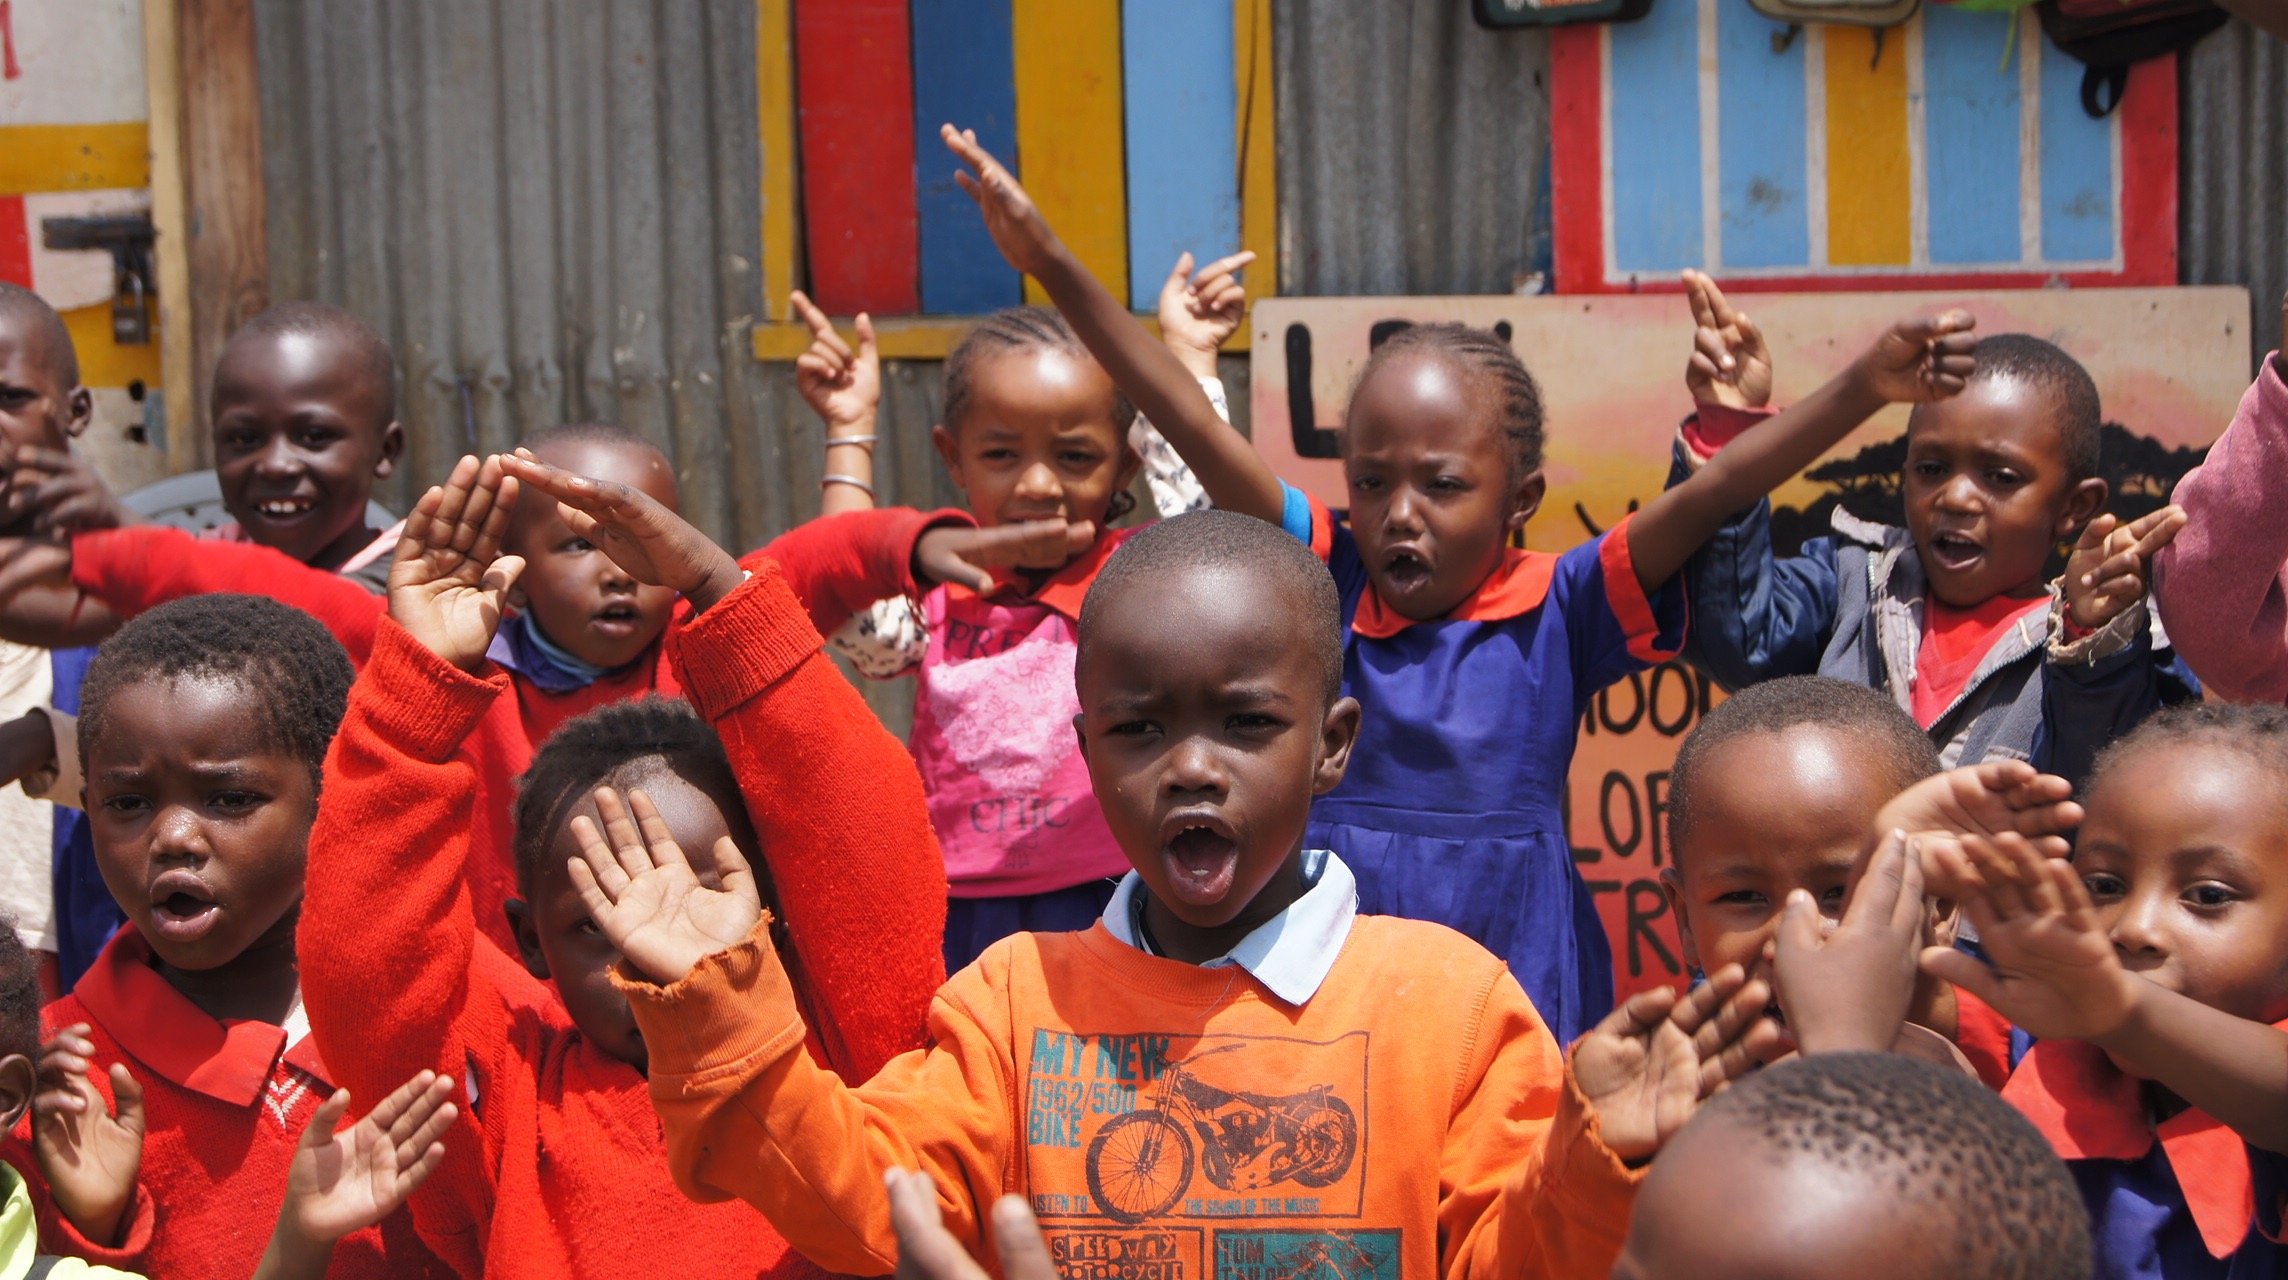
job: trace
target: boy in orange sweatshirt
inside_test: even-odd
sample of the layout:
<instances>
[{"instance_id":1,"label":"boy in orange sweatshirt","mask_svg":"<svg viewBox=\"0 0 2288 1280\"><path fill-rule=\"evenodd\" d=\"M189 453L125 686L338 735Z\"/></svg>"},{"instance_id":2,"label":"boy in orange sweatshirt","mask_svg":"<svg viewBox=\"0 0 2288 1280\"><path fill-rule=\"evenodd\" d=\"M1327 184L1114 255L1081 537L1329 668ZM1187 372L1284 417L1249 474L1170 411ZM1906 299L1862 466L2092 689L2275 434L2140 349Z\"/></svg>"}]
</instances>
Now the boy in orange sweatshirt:
<instances>
[{"instance_id":1,"label":"boy in orange sweatshirt","mask_svg":"<svg viewBox=\"0 0 2288 1280\"><path fill-rule=\"evenodd\" d=\"M1133 867L1095 928L1076 934L1018 934L997 944L938 993L927 1048L900 1056L866 1085L850 1087L800 1053L805 1022L738 850L716 846L710 887L673 842L628 820L574 823L582 859L571 867L594 922L617 947L678 1183L695 1198L746 1198L815 1263L837 1272L886 1273L898 1259L884 1177L901 1167L930 1174L954 1235L977 1248L988 1203L1005 1191L1027 1196L1066 1265L1148 1260L1188 1275L1245 1275L1266 1266L1333 1266L1352 1274L1602 1276L1617 1253L1641 1161L1719 1084L1778 1039L1760 1015L1769 991L1733 968L1685 998L1664 990L1636 997L1581 1041L1569 1064L1500 960L1437 924L1357 915L1353 880L1338 858L1302 847L1310 799L1339 782L1359 725L1358 704L1341 696L1337 600L1322 565L1275 526L1225 512L1178 516L1138 534L1107 564L1080 612L1077 723L1097 799ZM519 468L526 482L566 497L565 481Z\"/></svg>"}]
</instances>

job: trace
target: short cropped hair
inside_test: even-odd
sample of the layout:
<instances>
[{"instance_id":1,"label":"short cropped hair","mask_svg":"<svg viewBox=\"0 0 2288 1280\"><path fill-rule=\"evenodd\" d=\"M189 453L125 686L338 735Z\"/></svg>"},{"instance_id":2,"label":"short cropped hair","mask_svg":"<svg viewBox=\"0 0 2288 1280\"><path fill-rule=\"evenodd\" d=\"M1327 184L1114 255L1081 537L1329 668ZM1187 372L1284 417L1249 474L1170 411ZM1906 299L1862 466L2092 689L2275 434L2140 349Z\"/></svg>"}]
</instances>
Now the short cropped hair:
<instances>
[{"instance_id":1,"label":"short cropped hair","mask_svg":"<svg viewBox=\"0 0 2288 1280\"><path fill-rule=\"evenodd\" d=\"M396 364L390 347L374 328L354 313L326 303L305 300L280 303L257 314L229 337L224 351L249 338L294 335L340 339L360 366L361 375L378 389L380 417L375 425L382 428L396 418Z\"/></svg>"},{"instance_id":2,"label":"short cropped hair","mask_svg":"<svg viewBox=\"0 0 2288 1280\"><path fill-rule=\"evenodd\" d=\"M354 673L341 644L310 614L266 597L236 594L207 594L172 601L133 618L102 645L83 681L77 731L82 767L108 732L112 699L123 689L146 680L225 679L242 684L265 741L307 764L314 782L321 778L325 756L344 716Z\"/></svg>"},{"instance_id":3,"label":"short cropped hair","mask_svg":"<svg viewBox=\"0 0 2288 1280\"><path fill-rule=\"evenodd\" d=\"M2062 454L2071 480L2077 482L2100 475L2102 410L2099 392L2094 381L2083 365L2054 344L2025 333L2003 333L1982 338L1974 347L1976 368L1971 380L2015 379L2038 389L2049 399L2062 442Z\"/></svg>"},{"instance_id":4,"label":"short cropped hair","mask_svg":"<svg viewBox=\"0 0 2288 1280\"><path fill-rule=\"evenodd\" d=\"M66 325L54 308L36 292L12 282L0 281L0 322L16 327L37 353L39 366L55 384L54 390L61 395L79 388L81 376L75 348Z\"/></svg>"},{"instance_id":5,"label":"short cropped hair","mask_svg":"<svg viewBox=\"0 0 2288 1280\"><path fill-rule=\"evenodd\" d=\"M633 765L655 764L710 794L736 798L741 793L723 744L713 728L686 702L653 696L600 707L569 720L544 742L519 784L514 813L514 854L518 893L528 897L534 892L548 847L580 799ZM688 856L703 860L706 850L685 850Z\"/></svg>"},{"instance_id":6,"label":"short cropped hair","mask_svg":"<svg viewBox=\"0 0 2288 1280\"><path fill-rule=\"evenodd\" d=\"M1867 749L1869 764L1881 770L1893 790L1902 790L1940 771L1941 757L1926 732L1891 698L1868 687L1824 676L1790 676L1753 685L1731 696L1711 710L1685 739L1672 763L1667 807L1671 850L1681 850L1691 831L1696 777L1710 753L1737 739L1759 734L1776 734L1801 726L1817 727L1847 738Z\"/></svg>"},{"instance_id":7,"label":"short cropped hair","mask_svg":"<svg viewBox=\"0 0 2288 1280\"><path fill-rule=\"evenodd\" d=\"M967 411L977 364L990 357L1010 352L1054 350L1091 364L1095 360L1061 313L1048 307L1022 306L995 311L968 329L950 350L943 365L943 422L949 430L957 432ZM1137 412L1125 394L1115 388L1109 411L1122 438Z\"/></svg>"},{"instance_id":8,"label":"short cropped hair","mask_svg":"<svg viewBox=\"0 0 2288 1280\"><path fill-rule=\"evenodd\" d=\"M1264 609L1287 609L1299 643L1307 645L1322 674L1322 692L1327 705L1340 697L1343 669L1340 599L1328 569L1303 544L1276 525L1238 513L1212 509L1178 515L1149 526L1127 540L1102 569L1084 599L1078 625L1078 645L1085 649L1107 600L1130 588L1190 570L1241 568L1272 587L1256 597Z\"/></svg>"},{"instance_id":9,"label":"short cropped hair","mask_svg":"<svg viewBox=\"0 0 2288 1280\"><path fill-rule=\"evenodd\" d=\"M19 1054L37 1062L41 1043L41 1013L43 1002L38 975L38 962L20 939L14 920L0 913L0 1057Z\"/></svg>"},{"instance_id":10,"label":"short cropped hair","mask_svg":"<svg viewBox=\"0 0 2288 1280\"><path fill-rule=\"evenodd\" d=\"M2214 745L2235 751L2275 777L2275 804L2288 804L2288 769L2288 708L2279 705L2196 702L2172 707L2153 714L2128 734L2112 742L2096 757L2082 794L2092 795L2114 768L2134 754L2160 746L2189 743Z\"/></svg>"},{"instance_id":11,"label":"short cropped hair","mask_svg":"<svg viewBox=\"0 0 2288 1280\"><path fill-rule=\"evenodd\" d=\"M1741 1158L1814 1163L1839 1178L1879 1185L1882 1197L1927 1223L1922 1233L1950 1257L1946 1273L1992 1280L2085 1280L2092 1264L2087 1213L2071 1174L2040 1133L2017 1111L1966 1074L1889 1052L1812 1055L1749 1075L1707 1103L1693 1125L1727 1125L1761 1149L1743 1151Z\"/></svg>"}]
</instances>

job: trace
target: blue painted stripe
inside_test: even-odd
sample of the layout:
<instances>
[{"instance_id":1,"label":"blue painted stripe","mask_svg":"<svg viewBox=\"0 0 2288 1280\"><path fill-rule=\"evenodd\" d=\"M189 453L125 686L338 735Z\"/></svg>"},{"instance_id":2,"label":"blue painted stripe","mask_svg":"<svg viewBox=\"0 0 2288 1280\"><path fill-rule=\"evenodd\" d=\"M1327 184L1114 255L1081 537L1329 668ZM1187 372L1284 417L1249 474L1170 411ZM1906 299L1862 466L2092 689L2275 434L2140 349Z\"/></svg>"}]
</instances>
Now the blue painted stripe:
<instances>
[{"instance_id":1,"label":"blue painted stripe","mask_svg":"<svg viewBox=\"0 0 2288 1280\"><path fill-rule=\"evenodd\" d=\"M1229 0L1132 0L1122 5L1130 289L1133 308L1154 311L1162 282L1179 254L1189 250L1201 264L1238 250L1240 242L1233 9Z\"/></svg>"},{"instance_id":2,"label":"blue painted stripe","mask_svg":"<svg viewBox=\"0 0 2288 1280\"><path fill-rule=\"evenodd\" d=\"M2023 257L2020 230L2020 147L2021 95L2017 58L2026 55L2028 41L2016 42L2007 67L2001 60L2017 15L1974 12L1936 3L1923 9L1924 149L1926 171L1928 254L1932 264L2018 263Z\"/></svg>"},{"instance_id":3,"label":"blue painted stripe","mask_svg":"<svg viewBox=\"0 0 2288 1280\"><path fill-rule=\"evenodd\" d=\"M1610 142L1614 260L1621 272L1668 273L1704 262L1699 154L1698 7L1696 0L1665 0L1640 21L1604 27L1610 50Z\"/></svg>"},{"instance_id":4,"label":"blue painted stripe","mask_svg":"<svg viewBox=\"0 0 2288 1280\"><path fill-rule=\"evenodd\" d=\"M2045 40L2032 42L2041 47L2041 145L2042 247L2044 259L2051 263L2107 260L2113 256L2115 203L2112 169L2112 128L2119 114L2104 120L2091 119L2080 106L2080 88L2085 67Z\"/></svg>"},{"instance_id":5,"label":"blue painted stripe","mask_svg":"<svg viewBox=\"0 0 2288 1280\"><path fill-rule=\"evenodd\" d=\"M1786 25L1760 16L1748 4L1719 0L1717 37L1720 69L1718 114L1722 265L1757 268L1808 266L1810 256L1805 139L1806 115L1803 38L1788 41L1784 51L1774 52L1773 36L1786 31Z\"/></svg>"},{"instance_id":6,"label":"blue painted stripe","mask_svg":"<svg viewBox=\"0 0 2288 1280\"><path fill-rule=\"evenodd\" d=\"M937 135L939 126L947 121L976 131L980 145L999 157L1016 157L1015 104L1010 0L911 0L921 305L925 313L975 315L1022 302L1020 278L995 248L973 201L956 186L952 176L958 166Z\"/></svg>"}]
</instances>

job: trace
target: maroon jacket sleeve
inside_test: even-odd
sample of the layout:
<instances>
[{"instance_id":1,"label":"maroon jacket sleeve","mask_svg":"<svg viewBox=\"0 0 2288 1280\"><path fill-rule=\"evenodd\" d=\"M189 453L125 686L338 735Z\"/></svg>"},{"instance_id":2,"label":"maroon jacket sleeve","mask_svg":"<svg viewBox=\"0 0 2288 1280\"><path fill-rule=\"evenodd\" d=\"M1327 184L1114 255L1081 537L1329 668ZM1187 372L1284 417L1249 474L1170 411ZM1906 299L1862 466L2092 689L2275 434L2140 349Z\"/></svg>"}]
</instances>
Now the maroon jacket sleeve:
<instances>
[{"instance_id":1,"label":"maroon jacket sleeve","mask_svg":"<svg viewBox=\"0 0 2288 1280\"><path fill-rule=\"evenodd\" d=\"M264 595L311 613L344 645L354 663L362 665L371 652L377 624L386 612L386 600L346 577L309 566L269 547L195 538L181 530L160 526L131 526L79 534L72 539L73 585L101 600L122 617L131 617L168 601L208 593L238 592Z\"/></svg>"},{"instance_id":2,"label":"maroon jacket sleeve","mask_svg":"<svg viewBox=\"0 0 2288 1280\"><path fill-rule=\"evenodd\" d=\"M975 525L970 514L954 509L926 512L908 508L891 508L851 512L815 519L788 531L742 561L752 570L757 555L778 561L788 588L808 612L813 629L829 635L851 617L881 599L920 594L912 572L915 544L927 529L947 525Z\"/></svg>"},{"instance_id":3,"label":"maroon jacket sleeve","mask_svg":"<svg viewBox=\"0 0 2288 1280\"><path fill-rule=\"evenodd\" d=\"M914 760L822 651L820 637L776 566L759 552L746 561L752 578L670 637L668 652L690 700L717 728L739 781L793 948L786 964L824 1063L853 1083L869 1079L890 1057L923 1044L930 1000L945 978L941 951L948 885Z\"/></svg>"}]
</instances>

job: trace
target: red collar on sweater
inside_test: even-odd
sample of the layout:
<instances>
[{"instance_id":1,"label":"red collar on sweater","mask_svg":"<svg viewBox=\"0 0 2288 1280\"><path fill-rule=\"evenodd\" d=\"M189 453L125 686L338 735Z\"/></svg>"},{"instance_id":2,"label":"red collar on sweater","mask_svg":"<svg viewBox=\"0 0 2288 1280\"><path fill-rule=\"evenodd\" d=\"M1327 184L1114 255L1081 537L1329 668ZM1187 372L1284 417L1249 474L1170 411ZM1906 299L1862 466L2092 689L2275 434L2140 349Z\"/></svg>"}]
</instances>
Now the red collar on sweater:
<instances>
[{"instance_id":1,"label":"red collar on sweater","mask_svg":"<svg viewBox=\"0 0 2288 1280\"><path fill-rule=\"evenodd\" d=\"M306 1036L289 1050L283 1028L263 1021L217 1021L172 987L152 968L152 950L132 925L122 926L71 993L122 1049L157 1074L179 1086L237 1106L251 1106L261 1097L281 1058L331 1087L311 1036Z\"/></svg>"}]
</instances>

